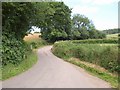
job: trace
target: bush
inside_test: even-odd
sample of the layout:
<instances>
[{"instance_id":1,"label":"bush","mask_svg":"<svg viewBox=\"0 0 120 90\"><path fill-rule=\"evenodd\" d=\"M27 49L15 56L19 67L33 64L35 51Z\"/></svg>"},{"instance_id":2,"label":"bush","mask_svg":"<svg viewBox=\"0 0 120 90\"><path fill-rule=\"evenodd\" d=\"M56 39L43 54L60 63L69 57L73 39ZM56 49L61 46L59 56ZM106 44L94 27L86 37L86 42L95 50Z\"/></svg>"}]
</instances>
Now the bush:
<instances>
[{"instance_id":1,"label":"bush","mask_svg":"<svg viewBox=\"0 0 120 90\"><path fill-rule=\"evenodd\" d=\"M75 43L79 44L82 43L94 44L98 43L96 44L103 44L101 43L105 44L104 43L114 44L118 44L118 40L116 39L89 39L85 40L74 40L70 42Z\"/></svg>"},{"instance_id":2,"label":"bush","mask_svg":"<svg viewBox=\"0 0 120 90\"><path fill-rule=\"evenodd\" d=\"M34 3L28 2L23 3L19 2L3 2L2 5L2 64L3 66L8 64L9 63L13 63L11 64L17 65L24 60L27 56L26 56L29 51L30 51L30 47L26 44L25 43L23 40L23 38L26 34L27 30L30 28L31 24L35 23L36 22L35 20L36 16L37 8L36 8ZM33 11L34 9L34 12L31 12L31 10Z\"/></svg>"},{"instance_id":3,"label":"bush","mask_svg":"<svg viewBox=\"0 0 120 90\"><path fill-rule=\"evenodd\" d=\"M96 43L95 42L99 42L98 43L100 42L95 40L94 43L92 40L92 42L91 42L89 40L85 40L81 41L77 41L78 42L81 42L76 44L76 42L76 41L63 41L61 42L55 43L52 50L53 50L53 53L59 57L61 57L65 59L65 58L69 58L73 57L78 58L81 60L83 60L91 63L96 64L103 67L108 70L112 72L118 72L120 69L120 68L117 61L118 59L118 45L116 44L95 44ZM92 43L93 42L94 44L88 44L88 42L91 43ZM100 43L107 42L103 40L103 42L99 41L102 42ZM83 42L85 43L80 43Z\"/></svg>"},{"instance_id":4,"label":"bush","mask_svg":"<svg viewBox=\"0 0 120 90\"><path fill-rule=\"evenodd\" d=\"M32 48L30 49L35 49L45 45L46 45L50 44L46 41L42 39L38 38L37 39L26 41L26 43Z\"/></svg>"},{"instance_id":5,"label":"bush","mask_svg":"<svg viewBox=\"0 0 120 90\"><path fill-rule=\"evenodd\" d=\"M26 54L30 51L30 47L26 44L25 43L25 42L18 40L14 37L14 33L8 34L9 33L4 33L3 31L2 40L2 64L3 66L9 64L7 63L11 63L17 65L18 64L27 57Z\"/></svg>"},{"instance_id":6,"label":"bush","mask_svg":"<svg viewBox=\"0 0 120 90\"><path fill-rule=\"evenodd\" d=\"M35 42L31 42L30 44L32 47L33 48L37 48L37 43Z\"/></svg>"}]
</instances>

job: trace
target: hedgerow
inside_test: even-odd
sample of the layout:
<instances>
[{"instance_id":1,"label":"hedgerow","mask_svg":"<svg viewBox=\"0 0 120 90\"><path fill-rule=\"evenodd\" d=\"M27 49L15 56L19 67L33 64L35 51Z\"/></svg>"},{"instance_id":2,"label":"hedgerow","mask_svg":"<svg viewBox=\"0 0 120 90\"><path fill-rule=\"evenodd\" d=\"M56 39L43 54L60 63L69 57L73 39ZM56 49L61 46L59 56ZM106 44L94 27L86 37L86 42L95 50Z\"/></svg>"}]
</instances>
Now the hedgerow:
<instances>
[{"instance_id":1,"label":"hedgerow","mask_svg":"<svg viewBox=\"0 0 120 90\"><path fill-rule=\"evenodd\" d=\"M100 44L104 43L102 44L106 43L113 44L118 44L118 39L88 39L84 40L74 40L70 42L75 43L79 43L77 44L83 43L94 44L95 43Z\"/></svg>"},{"instance_id":2,"label":"hedgerow","mask_svg":"<svg viewBox=\"0 0 120 90\"><path fill-rule=\"evenodd\" d=\"M30 26L35 22L33 17L36 15L35 12L36 10L33 3L29 2L24 2L26 3L20 2L3 2L2 5L2 65L4 66L10 63L15 64L13 65L17 65L23 60L27 57L27 53L29 53L30 49L28 45L23 41L23 37L25 36L27 30L29 30ZM30 12L32 11L34 10L34 12Z\"/></svg>"},{"instance_id":3,"label":"hedgerow","mask_svg":"<svg viewBox=\"0 0 120 90\"><path fill-rule=\"evenodd\" d=\"M85 43L85 40L84 42L83 40L84 43L72 43L76 41L62 41L64 42L59 42L55 43L52 50L53 50L53 53L59 57L66 59L69 58L73 57L78 58L83 61L89 62L103 67L111 72L118 72L120 70L120 66L118 64L118 45L116 44L98 44L92 43L94 44L90 43L92 44Z\"/></svg>"},{"instance_id":4,"label":"hedgerow","mask_svg":"<svg viewBox=\"0 0 120 90\"><path fill-rule=\"evenodd\" d=\"M3 66L8 64L9 63L13 63L11 64L17 65L23 60L26 58L27 58L27 53L31 51L29 45L28 45L24 42L18 40L14 37L14 33L11 33L9 36L8 33L4 33L3 31L2 38L2 64Z\"/></svg>"}]
</instances>

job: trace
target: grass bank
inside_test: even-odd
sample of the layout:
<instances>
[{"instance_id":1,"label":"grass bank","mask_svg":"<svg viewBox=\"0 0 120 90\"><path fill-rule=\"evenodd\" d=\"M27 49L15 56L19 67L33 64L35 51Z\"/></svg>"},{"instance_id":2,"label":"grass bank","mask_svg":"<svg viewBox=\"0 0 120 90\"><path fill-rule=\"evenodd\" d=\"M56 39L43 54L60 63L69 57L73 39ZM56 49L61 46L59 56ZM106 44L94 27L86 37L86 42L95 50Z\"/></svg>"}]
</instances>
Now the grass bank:
<instances>
[{"instance_id":1,"label":"grass bank","mask_svg":"<svg viewBox=\"0 0 120 90\"><path fill-rule=\"evenodd\" d=\"M116 34L110 34L106 35L107 37L105 38L110 39L119 39L119 36L117 35L120 35L120 33Z\"/></svg>"},{"instance_id":2,"label":"grass bank","mask_svg":"<svg viewBox=\"0 0 120 90\"><path fill-rule=\"evenodd\" d=\"M52 50L55 55L67 61L83 68L97 76L106 81L110 83L113 87L117 87L118 81L117 77L117 73L120 69L120 68L117 61L118 59L118 44L110 43L105 43L105 44L103 43L99 44L94 42L94 44L93 44L89 41L88 40L86 44L84 41L62 41L60 42L56 42L53 47ZM89 63L89 65L84 63L80 63L83 62L90 63L98 66L104 68L104 70L100 70L98 67L98 69L95 67L91 67L91 66ZM71 58L78 58L77 62L75 59L70 60L72 59ZM83 43L80 43L81 42Z\"/></svg>"},{"instance_id":3,"label":"grass bank","mask_svg":"<svg viewBox=\"0 0 120 90\"><path fill-rule=\"evenodd\" d=\"M9 64L3 67L2 70L2 80L5 80L9 78L19 74L27 70L33 66L37 61L37 56L36 51L33 51L33 52L29 54L27 59L24 60L18 65Z\"/></svg>"},{"instance_id":4,"label":"grass bank","mask_svg":"<svg viewBox=\"0 0 120 90\"><path fill-rule=\"evenodd\" d=\"M30 34L29 35L24 37L24 40L26 44L30 47L30 50L25 52L27 53L27 58L17 65L10 64L6 65L3 67L1 67L2 72L0 72L1 73L3 74L0 74L1 76L0 75L0 80L5 80L12 77L17 75L28 70L30 68L37 62L37 53L36 55L37 51L37 48L39 48L43 46L48 45L48 43L44 40L43 40L39 37L39 33L37 34L32 34L34 35Z\"/></svg>"},{"instance_id":5,"label":"grass bank","mask_svg":"<svg viewBox=\"0 0 120 90\"><path fill-rule=\"evenodd\" d=\"M78 58L76 61L76 58L71 58L67 59L63 59L66 61L73 64L78 66L84 69L90 74L98 77L108 82L113 88L117 88L118 86L118 76L113 74L101 67L94 64L93 64L86 62L81 61L79 60L78 62Z\"/></svg>"},{"instance_id":6,"label":"grass bank","mask_svg":"<svg viewBox=\"0 0 120 90\"><path fill-rule=\"evenodd\" d=\"M24 41L31 46L31 49L33 49L36 48L34 49L47 45L49 45L49 43L44 40L40 38L40 33L37 33L33 34L27 34L29 35L24 37Z\"/></svg>"}]
</instances>

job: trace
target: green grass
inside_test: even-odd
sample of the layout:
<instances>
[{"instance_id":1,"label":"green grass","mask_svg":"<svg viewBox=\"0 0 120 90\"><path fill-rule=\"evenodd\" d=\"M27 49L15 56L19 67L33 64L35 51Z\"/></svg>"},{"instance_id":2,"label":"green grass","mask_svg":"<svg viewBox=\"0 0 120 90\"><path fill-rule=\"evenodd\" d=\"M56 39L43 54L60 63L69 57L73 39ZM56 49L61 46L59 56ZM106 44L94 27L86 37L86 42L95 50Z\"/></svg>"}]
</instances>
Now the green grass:
<instances>
[{"instance_id":1,"label":"green grass","mask_svg":"<svg viewBox=\"0 0 120 90\"><path fill-rule=\"evenodd\" d=\"M20 64L15 66L15 65L11 64L7 64L9 65L3 67L2 70L2 80L5 80L9 78L17 75L27 70L33 66L37 61L37 55L35 51L33 52L30 54L29 54L27 59L23 60Z\"/></svg>"},{"instance_id":2,"label":"green grass","mask_svg":"<svg viewBox=\"0 0 120 90\"><path fill-rule=\"evenodd\" d=\"M36 33L32 35L30 33L29 35L24 37L24 41L31 46L31 49L35 49L46 45L49 45L49 43L41 38L39 37L40 33Z\"/></svg>"},{"instance_id":3,"label":"green grass","mask_svg":"<svg viewBox=\"0 0 120 90\"><path fill-rule=\"evenodd\" d=\"M34 34L32 35L28 35L28 36L24 38L24 40L26 43L27 44L31 46L32 44L32 51L26 51L28 55L27 57L28 58L24 60L19 64L17 65L9 64L5 66L0 68L1 72L0 73L0 80L5 80L12 77L17 75L26 71L34 65L37 61L37 56L36 52L37 54L36 50L41 47L49 44L44 40L42 40L39 36L39 34Z\"/></svg>"},{"instance_id":4,"label":"green grass","mask_svg":"<svg viewBox=\"0 0 120 90\"><path fill-rule=\"evenodd\" d=\"M79 42L83 42L85 43L78 43L79 41L66 41L56 42L53 47L52 50L53 53L57 56L67 61L83 68L97 76L102 79L110 83L113 87L117 87L118 82L117 81L117 76L114 76L108 73L111 73L115 75L117 75L117 73L120 69L119 65L118 64L118 44L110 43L104 43L106 44L102 43L102 44L98 42L98 44L94 42L94 43L93 45L90 41L84 42L86 41L85 39L85 41L81 41ZM77 62L74 60L70 60L70 58L78 58L79 60L80 61L88 62L104 68L106 71L104 72L98 69L87 66L80 62ZM107 71L109 72L106 72Z\"/></svg>"},{"instance_id":5,"label":"green grass","mask_svg":"<svg viewBox=\"0 0 120 90\"><path fill-rule=\"evenodd\" d=\"M78 44L118 44L118 39L113 39L115 38L111 39L93 39L79 40L74 40L68 42L70 42Z\"/></svg>"},{"instance_id":6,"label":"green grass","mask_svg":"<svg viewBox=\"0 0 120 90\"><path fill-rule=\"evenodd\" d=\"M112 75L108 72L103 71L92 67L86 65L73 59L63 59L66 61L78 66L84 69L89 72L89 73L102 79L108 82L109 84L110 82L110 84L113 88L117 88L118 86L118 79L117 75L115 76L116 75Z\"/></svg>"},{"instance_id":7,"label":"green grass","mask_svg":"<svg viewBox=\"0 0 120 90\"><path fill-rule=\"evenodd\" d=\"M106 38L109 39L118 39L118 34L110 34L106 35Z\"/></svg>"},{"instance_id":8,"label":"green grass","mask_svg":"<svg viewBox=\"0 0 120 90\"><path fill-rule=\"evenodd\" d=\"M108 70L112 72L116 72L119 71L120 68L117 61L118 59L118 44L85 44L73 43L70 41L64 41L56 43L55 43L53 47L53 52L59 57L67 58L72 57L78 58L83 61L86 61L91 63L96 64L103 67Z\"/></svg>"},{"instance_id":9,"label":"green grass","mask_svg":"<svg viewBox=\"0 0 120 90\"><path fill-rule=\"evenodd\" d=\"M27 43L28 44L32 46L31 49L32 47L32 49L41 47L47 45L49 45L46 41L39 38L39 39L32 40L26 41Z\"/></svg>"},{"instance_id":10,"label":"green grass","mask_svg":"<svg viewBox=\"0 0 120 90\"><path fill-rule=\"evenodd\" d=\"M2 67L0 67L0 80L2 80ZM2 66L2 65L1 64L1 66Z\"/></svg>"}]
</instances>

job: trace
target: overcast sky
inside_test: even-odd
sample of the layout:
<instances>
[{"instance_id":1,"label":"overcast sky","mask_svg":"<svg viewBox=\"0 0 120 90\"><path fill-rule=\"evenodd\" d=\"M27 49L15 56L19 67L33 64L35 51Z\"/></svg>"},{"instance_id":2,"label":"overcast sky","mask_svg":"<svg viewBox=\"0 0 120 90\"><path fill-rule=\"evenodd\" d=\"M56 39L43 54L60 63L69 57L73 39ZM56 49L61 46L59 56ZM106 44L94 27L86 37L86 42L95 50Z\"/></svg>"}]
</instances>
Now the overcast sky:
<instances>
[{"instance_id":1,"label":"overcast sky","mask_svg":"<svg viewBox=\"0 0 120 90\"><path fill-rule=\"evenodd\" d=\"M77 13L78 14L82 14L86 16L93 21L94 25L95 25L96 29L102 30L106 29L117 28L118 26L118 1L120 0L56 0L58 1L62 1L68 6L71 8L73 8L72 11L72 15Z\"/></svg>"}]
</instances>

